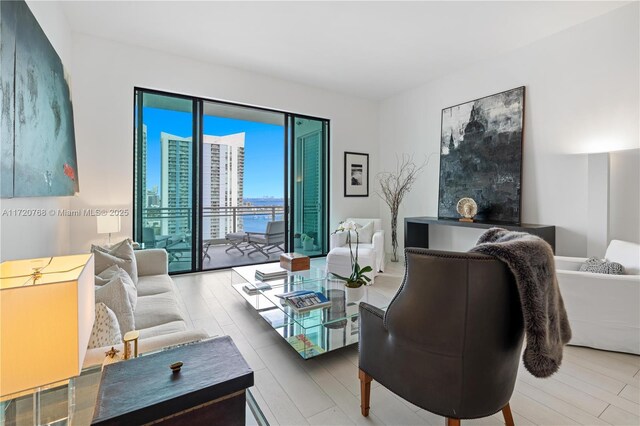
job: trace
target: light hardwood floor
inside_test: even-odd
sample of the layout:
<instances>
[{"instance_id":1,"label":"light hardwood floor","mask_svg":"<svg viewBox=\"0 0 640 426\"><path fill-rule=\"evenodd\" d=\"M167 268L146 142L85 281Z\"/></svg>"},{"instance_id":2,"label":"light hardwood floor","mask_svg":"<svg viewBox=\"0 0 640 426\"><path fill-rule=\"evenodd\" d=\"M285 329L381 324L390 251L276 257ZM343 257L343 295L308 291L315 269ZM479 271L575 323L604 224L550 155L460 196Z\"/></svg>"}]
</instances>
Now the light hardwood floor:
<instances>
[{"instance_id":1,"label":"light hardwood floor","mask_svg":"<svg viewBox=\"0 0 640 426\"><path fill-rule=\"evenodd\" d=\"M230 287L230 271L223 271L174 277L177 286L193 326L207 330L210 335L230 335L255 373L255 386L251 389L271 425L340 425L363 424L408 425L444 425L444 419L419 408L400 398L376 383L372 383L370 417L360 416L357 344L305 361L257 314L245 305L245 300ZM511 405L516 425L640 425L640 356L567 346L561 370L549 379L536 379L521 367ZM394 294L402 278L402 265L390 263L385 274L376 278L376 288L390 295ZM462 424L494 425L503 424L501 415L497 414L488 418L462 422Z\"/></svg>"}]
</instances>

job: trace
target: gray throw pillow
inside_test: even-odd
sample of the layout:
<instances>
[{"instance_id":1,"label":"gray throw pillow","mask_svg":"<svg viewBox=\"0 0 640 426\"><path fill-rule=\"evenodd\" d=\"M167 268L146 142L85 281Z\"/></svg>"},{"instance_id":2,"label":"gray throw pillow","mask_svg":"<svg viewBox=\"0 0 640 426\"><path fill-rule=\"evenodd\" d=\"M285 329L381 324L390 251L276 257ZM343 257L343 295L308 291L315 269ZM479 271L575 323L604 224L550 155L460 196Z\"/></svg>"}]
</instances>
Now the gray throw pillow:
<instances>
[{"instance_id":1,"label":"gray throw pillow","mask_svg":"<svg viewBox=\"0 0 640 426\"><path fill-rule=\"evenodd\" d=\"M118 322L115 313L103 303L97 303L95 306L95 319L88 346L88 349L90 349L116 345L122 343L122 339Z\"/></svg>"},{"instance_id":2,"label":"gray throw pillow","mask_svg":"<svg viewBox=\"0 0 640 426\"><path fill-rule=\"evenodd\" d=\"M120 279L123 283L127 292L127 296L134 312L136 308L137 304L137 289L128 273L122 269L116 266L117 270L113 273L109 281L110 282L116 278Z\"/></svg>"},{"instance_id":3,"label":"gray throw pillow","mask_svg":"<svg viewBox=\"0 0 640 426\"><path fill-rule=\"evenodd\" d=\"M604 274L621 275L625 274L625 269L621 264L614 262L608 262L605 258L605 260L595 257L591 257L580 266L579 270L583 272L599 273Z\"/></svg>"},{"instance_id":4,"label":"gray throw pillow","mask_svg":"<svg viewBox=\"0 0 640 426\"><path fill-rule=\"evenodd\" d=\"M102 286L95 286L95 303L103 303L114 312L119 324L120 331L123 335L130 331L135 330L134 313L127 286L119 273L108 283Z\"/></svg>"},{"instance_id":5,"label":"gray throw pillow","mask_svg":"<svg viewBox=\"0 0 640 426\"><path fill-rule=\"evenodd\" d=\"M96 275L95 276L95 286L101 286L106 284L112 279L114 275L116 275L121 268L117 265L113 265Z\"/></svg>"},{"instance_id":6,"label":"gray throw pillow","mask_svg":"<svg viewBox=\"0 0 640 426\"><path fill-rule=\"evenodd\" d=\"M100 275L103 271L116 264L127 272L136 286L138 281L137 265L131 239L126 239L121 242L114 245L108 249L98 246L92 245L91 252L94 253L95 265L95 275Z\"/></svg>"},{"instance_id":7,"label":"gray throw pillow","mask_svg":"<svg viewBox=\"0 0 640 426\"><path fill-rule=\"evenodd\" d=\"M137 304L137 288L128 273L117 265L113 265L100 274L95 276L95 286L101 286L107 284L116 277L120 277L125 285L130 302L135 313L135 311Z\"/></svg>"}]
</instances>

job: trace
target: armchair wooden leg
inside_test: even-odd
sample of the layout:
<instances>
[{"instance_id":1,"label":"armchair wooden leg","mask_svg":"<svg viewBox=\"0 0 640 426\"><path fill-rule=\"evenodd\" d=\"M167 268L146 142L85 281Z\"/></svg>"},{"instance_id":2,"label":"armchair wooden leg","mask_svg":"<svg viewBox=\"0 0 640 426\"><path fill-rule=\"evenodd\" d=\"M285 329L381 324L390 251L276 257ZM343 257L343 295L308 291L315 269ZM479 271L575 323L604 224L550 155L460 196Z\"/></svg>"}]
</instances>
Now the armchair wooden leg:
<instances>
[{"instance_id":1,"label":"armchair wooden leg","mask_svg":"<svg viewBox=\"0 0 640 426\"><path fill-rule=\"evenodd\" d=\"M450 418L446 418L446 426L460 426L461 423L460 419Z\"/></svg>"},{"instance_id":2,"label":"armchair wooden leg","mask_svg":"<svg viewBox=\"0 0 640 426\"><path fill-rule=\"evenodd\" d=\"M503 406L502 412L504 417L505 423L506 426L514 426L514 422L510 408L509 402L504 408Z\"/></svg>"},{"instance_id":3,"label":"armchair wooden leg","mask_svg":"<svg viewBox=\"0 0 640 426\"><path fill-rule=\"evenodd\" d=\"M359 370L359 375L361 391L361 415L367 417L369 413L370 403L370 392L371 386L372 376L361 370Z\"/></svg>"}]
</instances>

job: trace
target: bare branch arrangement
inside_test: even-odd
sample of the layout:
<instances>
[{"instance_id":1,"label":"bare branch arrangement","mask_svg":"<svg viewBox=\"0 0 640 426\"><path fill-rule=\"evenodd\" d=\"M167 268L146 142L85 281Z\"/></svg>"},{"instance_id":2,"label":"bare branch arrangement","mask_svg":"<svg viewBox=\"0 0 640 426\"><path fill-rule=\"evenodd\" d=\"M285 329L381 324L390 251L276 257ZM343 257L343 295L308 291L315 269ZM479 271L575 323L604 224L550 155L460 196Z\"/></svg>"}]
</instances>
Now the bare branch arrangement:
<instances>
[{"instance_id":1,"label":"bare branch arrangement","mask_svg":"<svg viewBox=\"0 0 640 426\"><path fill-rule=\"evenodd\" d=\"M379 183L379 188L376 192L385 202L389 207L391 215L391 223L392 261L397 263L398 259L397 250L398 246L397 237L397 222L399 209L403 199L410 191L418 176L428 164L431 156L419 165L414 162L413 155L403 154L401 158L397 158L396 170L392 172L381 172L376 176Z\"/></svg>"}]
</instances>

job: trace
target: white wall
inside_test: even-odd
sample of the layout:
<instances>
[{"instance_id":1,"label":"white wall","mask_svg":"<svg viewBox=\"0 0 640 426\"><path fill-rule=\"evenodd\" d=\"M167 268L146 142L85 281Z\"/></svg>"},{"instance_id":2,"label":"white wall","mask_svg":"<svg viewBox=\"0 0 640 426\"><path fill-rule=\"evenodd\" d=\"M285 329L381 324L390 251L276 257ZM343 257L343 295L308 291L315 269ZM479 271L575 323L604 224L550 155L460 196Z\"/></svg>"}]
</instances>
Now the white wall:
<instances>
[{"instance_id":1,"label":"white wall","mask_svg":"<svg viewBox=\"0 0 640 426\"><path fill-rule=\"evenodd\" d=\"M640 221L639 217L640 207L640 149L617 151L610 154L610 186L609 197L610 201L609 216L609 240L616 239L640 243Z\"/></svg>"},{"instance_id":2,"label":"white wall","mask_svg":"<svg viewBox=\"0 0 640 426\"><path fill-rule=\"evenodd\" d=\"M522 193L522 222L557 225L557 254L586 255L587 215L587 152L639 148L639 22L638 3L634 3L512 52L483 62L383 101L380 106L380 169L387 170L394 166L394 155L401 152L412 153L418 157L439 151L441 109L446 107L523 85L526 90ZM400 216L437 216L439 159L435 156L402 207ZM440 227L432 227L430 247L454 250L468 250L482 231ZM615 215L612 235L626 229L638 229L638 209L631 213ZM382 206L383 216L388 217L387 208Z\"/></svg>"},{"instance_id":3,"label":"white wall","mask_svg":"<svg viewBox=\"0 0 640 426\"><path fill-rule=\"evenodd\" d=\"M78 144L78 160L81 176L81 195L72 200L72 208L102 208L107 207L132 208L133 87L137 86L273 108L331 119L331 227L347 216L379 216L379 204L374 194L366 199L344 199L342 186L343 166L343 154L344 150L370 153L372 177L377 171L378 151L377 104L256 74L200 62L147 49L116 43L85 35L74 35L74 87L73 94ZM71 222L71 250L75 252L87 251L90 242L102 239L96 233L95 218L85 217ZM131 235L132 220L123 220L122 235Z\"/></svg>"},{"instance_id":4,"label":"white wall","mask_svg":"<svg viewBox=\"0 0 640 426\"><path fill-rule=\"evenodd\" d=\"M0 216L0 261L15 259L67 254L69 250L69 228L70 218L48 215L44 217ZM71 31L60 6L57 2L49 2L27 1L28 5L62 61L65 68L65 73L69 72L72 65L72 52ZM27 209L43 209L47 212L52 209L69 209L71 197L32 197L26 198L0 199L0 210ZM83 189L82 181L83 177L82 170L79 170L80 189Z\"/></svg>"}]
</instances>

